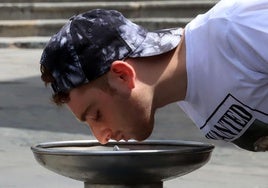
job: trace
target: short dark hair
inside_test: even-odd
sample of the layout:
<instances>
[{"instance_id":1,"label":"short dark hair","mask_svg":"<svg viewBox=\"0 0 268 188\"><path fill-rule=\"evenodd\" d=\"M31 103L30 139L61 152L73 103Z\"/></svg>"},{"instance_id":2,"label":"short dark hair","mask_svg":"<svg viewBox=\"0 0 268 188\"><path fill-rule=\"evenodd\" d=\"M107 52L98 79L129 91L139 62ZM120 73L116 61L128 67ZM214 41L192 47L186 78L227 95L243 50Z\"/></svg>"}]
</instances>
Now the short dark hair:
<instances>
[{"instance_id":1,"label":"short dark hair","mask_svg":"<svg viewBox=\"0 0 268 188\"><path fill-rule=\"evenodd\" d=\"M52 101L59 106L60 106L65 103L67 103L70 99L69 95L69 91L67 92L60 92L52 94ZM47 86L52 83L54 82L54 78L51 73L45 66L41 64L40 66L41 78L41 79L45 84Z\"/></svg>"},{"instance_id":2,"label":"short dark hair","mask_svg":"<svg viewBox=\"0 0 268 188\"><path fill-rule=\"evenodd\" d=\"M52 100L56 105L60 106L70 101L70 99L69 94L71 90L69 90L65 92L61 92L53 93L52 96ZM45 86L51 85L54 81L54 77L53 77L51 72L43 65L41 63L40 68L41 76L41 80L44 82ZM97 79L95 80L100 80L99 84L97 84L97 87L102 90L111 94L115 94L116 93L115 89L111 88L109 84L108 83L106 74L103 75Z\"/></svg>"}]
</instances>

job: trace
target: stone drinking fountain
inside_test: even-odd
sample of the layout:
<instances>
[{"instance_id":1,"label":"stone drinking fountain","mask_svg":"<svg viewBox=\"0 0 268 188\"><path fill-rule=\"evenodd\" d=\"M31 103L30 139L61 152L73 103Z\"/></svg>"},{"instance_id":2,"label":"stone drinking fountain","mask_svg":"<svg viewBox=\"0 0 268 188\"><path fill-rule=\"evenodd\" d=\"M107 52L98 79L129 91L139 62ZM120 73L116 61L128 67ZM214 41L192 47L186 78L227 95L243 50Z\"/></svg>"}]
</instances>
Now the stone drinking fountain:
<instances>
[{"instance_id":1,"label":"stone drinking fountain","mask_svg":"<svg viewBox=\"0 0 268 188\"><path fill-rule=\"evenodd\" d=\"M127 142L110 142L104 146L93 140L78 141L74 141L49 142L39 144L31 148L38 163L48 169L54 172L70 178L84 182L84 188L162 188L164 181L184 175L193 171L205 165L210 159L214 146L209 144L185 141L166 141L150 140L142 142L137 142L133 141Z\"/></svg>"}]
</instances>

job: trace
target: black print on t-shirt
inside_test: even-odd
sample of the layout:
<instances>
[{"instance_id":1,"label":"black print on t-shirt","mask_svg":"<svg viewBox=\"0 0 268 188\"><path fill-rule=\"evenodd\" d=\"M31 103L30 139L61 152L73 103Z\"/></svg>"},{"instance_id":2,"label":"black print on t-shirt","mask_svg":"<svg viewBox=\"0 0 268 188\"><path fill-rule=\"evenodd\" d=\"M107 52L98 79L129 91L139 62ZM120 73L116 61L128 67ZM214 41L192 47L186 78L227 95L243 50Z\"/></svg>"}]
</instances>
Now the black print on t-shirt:
<instances>
[{"instance_id":1,"label":"black print on t-shirt","mask_svg":"<svg viewBox=\"0 0 268 188\"><path fill-rule=\"evenodd\" d=\"M224 140L231 141L243 134L247 129L249 127L257 120L262 121L257 117L263 118L267 120L268 115L262 112L253 109L244 104L230 94L229 93L225 99L222 102L212 114L201 128L202 129L208 126L210 127L209 131L205 135L207 139Z\"/></svg>"},{"instance_id":2,"label":"black print on t-shirt","mask_svg":"<svg viewBox=\"0 0 268 188\"><path fill-rule=\"evenodd\" d=\"M205 136L208 138L213 139L217 139L218 137L221 139L231 139L242 131L250 121L252 119L252 115L248 112L242 107L238 105L232 105L224 114L214 126L214 130L212 130Z\"/></svg>"}]
</instances>

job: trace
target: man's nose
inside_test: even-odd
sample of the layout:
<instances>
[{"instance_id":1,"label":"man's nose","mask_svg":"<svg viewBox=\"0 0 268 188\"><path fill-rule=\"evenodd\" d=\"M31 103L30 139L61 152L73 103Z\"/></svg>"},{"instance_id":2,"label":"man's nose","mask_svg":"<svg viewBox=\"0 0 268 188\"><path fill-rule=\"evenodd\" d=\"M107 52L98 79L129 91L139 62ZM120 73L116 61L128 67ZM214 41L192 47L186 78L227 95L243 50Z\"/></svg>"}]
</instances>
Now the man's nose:
<instances>
[{"instance_id":1,"label":"man's nose","mask_svg":"<svg viewBox=\"0 0 268 188\"><path fill-rule=\"evenodd\" d=\"M112 131L110 129L106 129L96 134L95 135L95 136L97 139L101 144L105 144L108 143L109 139L110 140L112 136Z\"/></svg>"}]
</instances>

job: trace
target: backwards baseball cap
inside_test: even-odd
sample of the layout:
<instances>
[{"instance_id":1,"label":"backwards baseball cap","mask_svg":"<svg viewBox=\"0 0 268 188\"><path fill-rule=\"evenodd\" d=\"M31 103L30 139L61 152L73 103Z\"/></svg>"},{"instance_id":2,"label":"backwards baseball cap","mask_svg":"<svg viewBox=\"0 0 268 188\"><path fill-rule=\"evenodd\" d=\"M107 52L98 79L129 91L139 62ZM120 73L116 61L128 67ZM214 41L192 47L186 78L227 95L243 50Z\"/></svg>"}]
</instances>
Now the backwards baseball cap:
<instances>
[{"instance_id":1,"label":"backwards baseball cap","mask_svg":"<svg viewBox=\"0 0 268 188\"><path fill-rule=\"evenodd\" d=\"M40 61L41 65L50 71L54 79L51 85L53 89L54 93L67 92L71 89L91 81L99 77L109 71L112 63L116 60L123 60L129 57L147 57L162 54L173 49L179 44L183 30L182 28L176 28L160 30L151 32L127 19L119 11L111 10L96 9L72 17L61 29L61 30L52 37L45 47Z\"/></svg>"}]
</instances>

